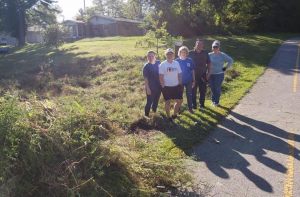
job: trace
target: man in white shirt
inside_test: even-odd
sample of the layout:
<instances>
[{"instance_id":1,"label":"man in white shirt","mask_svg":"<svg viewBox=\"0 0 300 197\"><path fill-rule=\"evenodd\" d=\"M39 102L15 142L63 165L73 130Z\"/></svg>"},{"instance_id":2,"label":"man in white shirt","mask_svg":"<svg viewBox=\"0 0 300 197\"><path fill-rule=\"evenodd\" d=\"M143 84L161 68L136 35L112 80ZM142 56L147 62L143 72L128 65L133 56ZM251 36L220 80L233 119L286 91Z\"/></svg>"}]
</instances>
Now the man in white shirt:
<instances>
[{"instance_id":1,"label":"man in white shirt","mask_svg":"<svg viewBox=\"0 0 300 197\"><path fill-rule=\"evenodd\" d=\"M165 108L167 116L169 119L171 121L176 118L181 106L183 100L182 75L182 71L178 62L173 60L175 57L173 49L170 48L165 51L166 59L166 60L161 63L159 67L159 74L160 82L162 89L163 96L165 100ZM174 109L174 113L171 118L170 113L170 108L171 100L175 100Z\"/></svg>"}]
</instances>

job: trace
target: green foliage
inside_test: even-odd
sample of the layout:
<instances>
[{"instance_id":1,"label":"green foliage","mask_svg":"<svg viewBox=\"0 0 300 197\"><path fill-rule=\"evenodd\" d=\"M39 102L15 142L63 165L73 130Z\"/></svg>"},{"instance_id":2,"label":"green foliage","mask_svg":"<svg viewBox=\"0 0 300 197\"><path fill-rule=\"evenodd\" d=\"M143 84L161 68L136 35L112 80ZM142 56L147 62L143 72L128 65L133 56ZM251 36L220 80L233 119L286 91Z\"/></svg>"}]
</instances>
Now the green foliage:
<instances>
[{"instance_id":1,"label":"green foliage","mask_svg":"<svg viewBox=\"0 0 300 197\"><path fill-rule=\"evenodd\" d=\"M0 6L0 13L2 20L0 20L3 26L4 31L8 32L9 33L13 36L17 38L19 42L19 45L23 46L25 43L25 37L27 29L28 23L28 16L29 10L34 9L34 6L40 5L46 7L50 9L52 4L56 1L52 0L42 0L44 1L38 0L0 0L0 4L3 6Z\"/></svg>"},{"instance_id":2,"label":"green foliage","mask_svg":"<svg viewBox=\"0 0 300 197\"><path fill-rule=\"evenodd\" d=\"M64 39L66 32L64 29L64 28L57 24L55 24L47 27L44 33L44 40L45 44L49 46L53 46L57 48L63 44L64 43Z\"/></svg>"},{"instance_id":3,"label":"green foliage","mask_svg":"<svg viewBox=\"0 0 300 197\"><path fill-rule=\"evenodd\" d=\"M151 0L150 4L154 9L149 9L146 15L151 16L160 13L160 25L163 21L167 22L167 30L173 35L191 36L195 35L213 33L230 33L239 34L247 32L260 31L268 32L275 31L280 31L285 32L290 31L295 32L299 32L299 21L298 21L300 10L300 1L296 0L293 0L286 2L278 0L273 1L271 0L264 1L264 0L189 0L175 0L169 1Z\"/></svg>"}]
</instances>

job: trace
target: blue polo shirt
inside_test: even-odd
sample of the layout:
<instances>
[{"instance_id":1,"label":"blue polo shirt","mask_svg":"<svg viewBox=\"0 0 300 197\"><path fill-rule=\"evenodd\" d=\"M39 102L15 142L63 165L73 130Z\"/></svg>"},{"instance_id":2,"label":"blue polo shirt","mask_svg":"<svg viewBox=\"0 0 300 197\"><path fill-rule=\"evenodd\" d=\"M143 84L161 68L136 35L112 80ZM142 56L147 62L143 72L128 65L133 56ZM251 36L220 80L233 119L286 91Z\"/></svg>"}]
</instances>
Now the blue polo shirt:
<instances>
[{"instance_id":1,"label":"blue polo shirt","mask_svg":"<svg viewBox=\"0 0 300 197\"><path fill-rule=\"evenodd\" d=\"M147 63L144 65L143 70L143 76L148 79L149 85L151 91L158 91L162 88L161 87L159 79L159 69L160 61L156 61L155 64Z\"/></svg>"},{"instance_id":2,"label":"blue polo shirt","mask_svg":"<svg viewBox=\"0 0 300 197\"><path fill-rule=\"evenodd\" d=\"M192 75L194 68L195 70L195 65L192 59L188 57L184 60L183 60L179 58L176 59L176 60L180 65L182 72L182 82L184 85L189 83L192 82L193 78L193 75Z\"/></svg>"}]
</instances>

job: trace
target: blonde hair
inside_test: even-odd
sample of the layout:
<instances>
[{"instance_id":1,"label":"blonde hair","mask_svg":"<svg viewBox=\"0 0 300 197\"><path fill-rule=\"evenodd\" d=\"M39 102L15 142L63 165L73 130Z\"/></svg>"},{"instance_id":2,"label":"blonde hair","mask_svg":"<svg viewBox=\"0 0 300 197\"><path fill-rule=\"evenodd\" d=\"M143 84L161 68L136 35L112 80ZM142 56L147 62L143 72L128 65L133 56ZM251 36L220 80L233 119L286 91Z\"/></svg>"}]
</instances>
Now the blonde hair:
<instances>
[{"instance_id":1,"label":"blonde hair","mask_svg":"<svg viewBox=\"0 0 300 197\"><path fill-rule=\"evenodd\" d=\"M183 46L179 48L178 53L179 58L182 51L186 51L187 55L189 54L189 50L188 47L184 46Z\"/></svg>"}]
</instances>

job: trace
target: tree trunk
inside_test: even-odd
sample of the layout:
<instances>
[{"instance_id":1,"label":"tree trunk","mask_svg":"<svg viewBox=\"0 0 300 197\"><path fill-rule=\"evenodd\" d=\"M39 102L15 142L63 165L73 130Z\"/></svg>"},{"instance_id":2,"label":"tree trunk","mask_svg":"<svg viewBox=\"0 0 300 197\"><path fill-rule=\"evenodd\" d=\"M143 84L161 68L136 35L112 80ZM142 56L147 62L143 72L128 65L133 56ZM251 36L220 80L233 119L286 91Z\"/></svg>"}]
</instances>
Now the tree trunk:
<instances>
[{"instance_id":1,"label":"tree trunk","mask_svg":"<svg viewBox=\"0 0 300 197\"><path fill-rule=\"evenodd\" d=\"M25 12L24 10L20 8L17 12L18 16L18 38L19 46L24 46L25 44L25 37L26 27L25 16Z\"/></svg>"}]
</instances>

